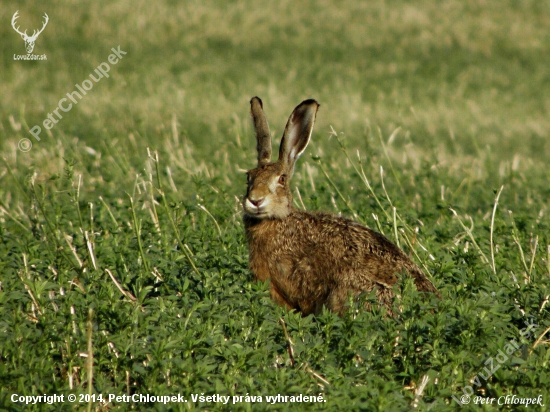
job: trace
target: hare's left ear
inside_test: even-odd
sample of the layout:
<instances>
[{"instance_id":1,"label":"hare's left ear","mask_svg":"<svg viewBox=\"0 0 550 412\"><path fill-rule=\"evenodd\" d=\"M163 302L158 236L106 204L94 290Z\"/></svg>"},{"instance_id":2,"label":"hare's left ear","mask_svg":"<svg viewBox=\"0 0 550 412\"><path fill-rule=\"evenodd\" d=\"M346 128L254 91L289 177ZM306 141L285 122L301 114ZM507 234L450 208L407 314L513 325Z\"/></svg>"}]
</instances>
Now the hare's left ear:
<instances>
[{"instance_id":1,"label":"hare's left ear","mask_svg":"<svg viewBox=\"0 0 550 412\"><path fill-rule=\"evenodd\" d=\"M294 170L295 162L308 145L310 139L319 105L314 99L309 99L304 101L296 107L290 116L285 129L280 145L278 162L280 162L291 178Z\"/></svg>"},{"instance_id":2,"label":"hare's left ear","mask_svg":"<svg viewBox=\"0 0 550 412\"><path fill-rule=\"evenodd\" d=\"M251 106L251 113L254 125L257 143L258 163L258 167L271 162L272 149L271 146L271 138L267 120L263 110L263 105L261 99L258 97L253 97L250 102Z\"/></svg>"}]
</instances>

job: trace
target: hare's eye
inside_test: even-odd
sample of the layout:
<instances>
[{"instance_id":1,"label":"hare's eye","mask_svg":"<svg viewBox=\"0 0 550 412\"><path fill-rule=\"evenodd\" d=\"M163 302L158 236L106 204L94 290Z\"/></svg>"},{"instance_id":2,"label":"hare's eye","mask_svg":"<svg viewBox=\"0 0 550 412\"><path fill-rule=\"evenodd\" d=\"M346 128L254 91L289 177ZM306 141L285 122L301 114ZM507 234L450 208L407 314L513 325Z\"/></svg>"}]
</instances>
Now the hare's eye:
<instances>
[{"instance_id":1,"label":"hare's eye","mask_svg":"<svg viewBox=\"0 0 550 412\"><path fill-rule=\"evenodd\" d=\"M250 173L248 172L246 173L247 179L247 183L250 183L251 177L250 178Z\"/></svg>"},{"instance_id":2,"label":"hare's eye","mask_svg":"<svg viewBox=\"0 0 550 412\"><path fill-rule=\"evenodd\" d=\"M280 184L284 186L286 183L286 178L287 178L285 174L284 174L279 177L279 182L278 180L279 184Z\"/></svg>"}]
</instances>

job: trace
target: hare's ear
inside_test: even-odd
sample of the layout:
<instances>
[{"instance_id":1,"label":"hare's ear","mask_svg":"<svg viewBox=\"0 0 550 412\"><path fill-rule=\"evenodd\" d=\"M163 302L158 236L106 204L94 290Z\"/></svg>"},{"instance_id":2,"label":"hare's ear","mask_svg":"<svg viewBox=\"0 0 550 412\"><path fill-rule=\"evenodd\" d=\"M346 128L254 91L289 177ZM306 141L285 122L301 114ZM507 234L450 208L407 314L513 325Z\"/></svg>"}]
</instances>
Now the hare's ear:
<instances>
[{"instance_id":1,"label":"hare's ear","mask_svg":"<svg viewBox=\"0 0 550 412\"><path fill-rule=\"evenodd\" d=\"M257 144L258 162L258 166L261 166L270 162L272 154L271 139L269 128L267 120L263 110L263 105L261 99L258 97L253 97L250 102L251 106L251 113L254 125Z\"/></svg>"},{"instance_id":2,"label":"hare's ear","mask_svg":"<svg viewBox=\"0 0 550 412\"><path fill-rule=\"evenodd\" d=\"M279 153L279 162L282 163L290 176L293 174L294 166L297 159L303 152L307 146L309 142L314 124L316 115L319 105L314 99L309 99L304 101L294 109L288 120L281 142Z\"/></svg>"}]
</instances>

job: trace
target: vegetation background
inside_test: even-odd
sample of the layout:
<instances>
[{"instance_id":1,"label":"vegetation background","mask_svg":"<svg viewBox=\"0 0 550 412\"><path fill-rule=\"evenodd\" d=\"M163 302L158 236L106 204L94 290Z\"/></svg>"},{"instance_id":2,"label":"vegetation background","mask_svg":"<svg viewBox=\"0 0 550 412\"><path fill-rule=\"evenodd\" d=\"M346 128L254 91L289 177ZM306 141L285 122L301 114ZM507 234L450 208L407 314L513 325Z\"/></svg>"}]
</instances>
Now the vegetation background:
<instances>
[{"instance_id":1,"label":"vegetation background","mask_svg":"<svg viewBox=\"0 0 550 412\"><path fill-rule=\"evenodd\" d=\"M3 0L0 12L0 379L0 410L305 410L494 410L520 407L474 404L474 396L542 397L550 405L548 284L550 279L549 199L550 117L550 3L533 0L353 1L184 1L46 2ZM367 313L358 302L342 318L330 313L304 318L275 306L268 297L268 285L254 283L248 270L239 199L246 189L243 171L255 165L255 144L249 118L249 98L260 95L277 141L292 109L306 97L322 103L311 144L298 164L294 181L296 207L344 214L385 233L425 268L443 295L441 300L419 296L406 278L399 287L398 317L389 318L382 307ZM11 400L12 395L56 394L182 394L189 402L171 405L97 402L26 406ZM118 45L126 54L53 128L36 141L27 130L43 121ZM39 28L45 12L50 19L33 52L47 55L47 61L18 61L12 55L25 53L23 42L9 24L18 9L21 30ZM263 396L262 402L220 404L193 402L190 394ZM326 403L266 403L265 395L322 395ZM497 357L513 339L520 347L510 355ZM30 139L33 147L26 153L17 148L21 139Z\"/></svg>"}]
</instances>

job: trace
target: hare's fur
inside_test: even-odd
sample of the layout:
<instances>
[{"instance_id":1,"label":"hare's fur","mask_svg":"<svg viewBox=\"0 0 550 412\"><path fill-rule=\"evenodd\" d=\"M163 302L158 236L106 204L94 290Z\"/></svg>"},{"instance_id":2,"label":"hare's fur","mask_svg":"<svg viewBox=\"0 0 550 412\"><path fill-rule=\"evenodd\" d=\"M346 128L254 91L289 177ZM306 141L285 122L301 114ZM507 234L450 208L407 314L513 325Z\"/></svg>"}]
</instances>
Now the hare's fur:
<instances>
[{"instance_id":1,"label":"hare's fur","mask_svg":"<svg viewBox=\"0 0 550 412\"><path fill-rule=\"evenodd\" d=\"M243 201L244 215L243 219L249 247L250 268L257 280L263 281L270 280L270 293L275 302L290 309L296 309L304 314L319 313L323 306L339 313L343 311L349 296L375 290L379 301L389 306L393 297L393 287L398 279L397 273L407 272L411 275L418 290L437 293L436 289L420 268L414 263L396 246L381 234L348 219L325 213L304 212L294 208L289 182L292 176L295 162L309 142L318 106L314 100L306 100L296 107L289 119L282 138L278 162L271 162L271 139L261 100L256 97L251 100L251 110L256 132L258 159L258 167L248 172L248 189Z\"/></svg>"}]
</instances>

